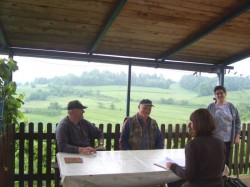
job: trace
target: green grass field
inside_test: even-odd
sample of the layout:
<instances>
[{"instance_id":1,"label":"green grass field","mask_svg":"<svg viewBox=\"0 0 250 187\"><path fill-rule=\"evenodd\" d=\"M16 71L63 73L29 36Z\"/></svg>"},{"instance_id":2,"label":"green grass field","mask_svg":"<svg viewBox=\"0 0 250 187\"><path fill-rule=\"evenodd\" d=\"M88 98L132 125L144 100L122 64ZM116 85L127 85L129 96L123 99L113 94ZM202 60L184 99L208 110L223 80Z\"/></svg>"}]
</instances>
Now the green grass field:
<instances>
[{"instance_id":1,"label":"green grass field","mask_svg":"<svg viewBox=\"0 0 250 187\"><path fill-rule=\"evenodd\" d=\"M37 115L29 113L25 115L28 117L29 121L35 123L41 122L45 124L50 123L55 124L59 122L63 117L67 115L66 106L69 100L79 99L83 104L88 106L84 115L86 119L96 124L104 123L104 125L109 123L114 124L118 123L122 124L123 120L126 115L127 86L97 86L93 87L89 86L84 87L73 87L80 92L86 90L90 90L94 93L99 93L99 95L94 94L93 96L85 96L80 98L79 96L63 97L48 96L47 101L26 101L22 108L22 109L29 108L47 108L51 102L55 102L59 103L59 105L63 107L61 115L53 116ZM176 83L171 86L170 89L164 89L148 87L131 87L130 116L136 113L139 101L144 98L147 98L152 100L155 106L152 110L151 117L157 120L158 124L182 124L187 122L191 113L198 108L205 107L212 102L213 95L210 96L200 97L194 92L188 91L183 89ZM231 92L227 94L228 101L230 101L237 106L243 103L249 103L250 94L250 90L242 90L244 91ZM27 98L32 92L38 91L36 90L48 91L48 88L44 85L36 85L36 88L31 88L31 86L18 86L18 93L24 93ZM166 100L170 98L174 100L175 104L162 104L161 100L164 99ZM113 104L114 108L112 110L110 105ZM248 122L250 121L250 117L249 115ZM101 103L102 107L99 107Z\"/></svg>"}]
</instances>

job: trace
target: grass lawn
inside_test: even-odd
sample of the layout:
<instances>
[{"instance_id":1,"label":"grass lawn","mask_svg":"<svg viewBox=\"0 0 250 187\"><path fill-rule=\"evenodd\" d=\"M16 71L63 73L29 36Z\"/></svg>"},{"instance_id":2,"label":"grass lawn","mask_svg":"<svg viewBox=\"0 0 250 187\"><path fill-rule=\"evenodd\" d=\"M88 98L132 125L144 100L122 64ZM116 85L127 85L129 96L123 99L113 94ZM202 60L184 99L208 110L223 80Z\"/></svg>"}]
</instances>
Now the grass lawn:
<instances>
[{"instance_id":1,"label":"grass lawn","mask_svg":"<svg viewBox=\"0 0 250 187\"><path fill-rule=\"evenodd\" d=\"M22 109L35 109L40 108L46 110L51 103L57 102L62 107L60 115L54 115L50 116L46 115L27 113L26 115L30 121L36 124L40 122L45 124L50 123L54 124L58 123L61 119L67 115L66 106L69 100L79 99L84 105L88 106L84 115L86 119L98 125L101 123L106 124L110 123L113 124L122 124L123 120L126 116L127 96L127 86L117 86L96 86L72 87L80 92L78 93L91 90L93 94L80 97L78 96L58 97L49 95L45 101L31 100L25 100L25 103ZM209 103L213 102L213 95L200 97L194 92L182 89L178 83L171 85L170 89L166 89L147 87L138 87L132 86L131 89L130 116L134 115L138 109L138 104L141 99L146 98L151 99L155 106L152 110L151 117L157 120L158 124L182 124L187 122L191 113L198 108L207 107ZM236 105L240 105L240 103L249 103L250 95L250 90L243 90L245 91L230 92L227 97L229 101ZM18 93L24 93L26 99L32 92L43 91L49 91L46 85L36 85L35 89L29 85L24 86L18 86ZM162 99L166 100L172 99L173 103L162 103ZM250 115L248 119L250 120Z\"/></svg>"}]
</instances>

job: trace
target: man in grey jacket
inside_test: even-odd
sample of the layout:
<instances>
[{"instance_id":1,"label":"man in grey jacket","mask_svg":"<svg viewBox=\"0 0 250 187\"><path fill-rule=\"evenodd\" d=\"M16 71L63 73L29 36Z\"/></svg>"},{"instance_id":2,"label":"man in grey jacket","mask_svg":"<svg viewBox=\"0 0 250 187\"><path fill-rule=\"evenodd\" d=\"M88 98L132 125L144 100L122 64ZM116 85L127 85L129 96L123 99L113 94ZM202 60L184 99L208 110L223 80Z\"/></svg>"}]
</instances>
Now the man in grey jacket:
<instances>
[{"instance_id":1,"label":"man in grey jacket","mask_svg":"<svg viewBox=\"0 0 250 187\"><path fill-rule=\"evenodd\" d=\"M68 116L67 116L60 122L59 123L56 130L56 137L58 149L59 152L76 153L81 153L92 154L96 152L96 150L102 150L103 148L103 142L104 140L102 131L84 118L83 115L84 111L87 107L83 105L77 100L74 100L69 102L67 107L68 111ZM91 147L90 142L94 139L98 139L98 147L96 148Z\"/></svg>"}]
</instances>

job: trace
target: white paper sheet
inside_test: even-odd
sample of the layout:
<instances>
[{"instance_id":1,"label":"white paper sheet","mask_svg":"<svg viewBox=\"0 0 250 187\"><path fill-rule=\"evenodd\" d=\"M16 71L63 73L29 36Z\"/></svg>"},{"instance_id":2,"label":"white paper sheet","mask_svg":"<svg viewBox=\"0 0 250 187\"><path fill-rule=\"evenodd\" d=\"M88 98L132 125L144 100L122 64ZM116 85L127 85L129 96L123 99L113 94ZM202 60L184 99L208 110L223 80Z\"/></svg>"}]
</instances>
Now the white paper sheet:
<instances>
[{"instance_id":1,"label":"white paper sheet","mask_svg":"<svg viewBox=\"0 0 250 187\"><path fill-rule=\"evenodd\" d=\"M166 167L166 163L169 162L178 164L180 166L185 167L185 159L184 161L182 157L182 159L177 157L176 158L172 158L166 157L165 159L155 163L154 164L162 168L167 169Z\"/></svg>"}]
</instances>

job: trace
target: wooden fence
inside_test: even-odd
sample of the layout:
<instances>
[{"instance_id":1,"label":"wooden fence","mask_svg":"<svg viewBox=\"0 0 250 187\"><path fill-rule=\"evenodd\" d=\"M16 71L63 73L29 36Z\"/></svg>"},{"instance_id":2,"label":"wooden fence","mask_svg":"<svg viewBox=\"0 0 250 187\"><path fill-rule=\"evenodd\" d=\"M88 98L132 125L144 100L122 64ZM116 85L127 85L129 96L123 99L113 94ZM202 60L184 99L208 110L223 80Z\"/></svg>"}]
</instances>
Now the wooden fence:
<instances>
[{"instance_id":1,"label":"wooden fence","mask_svg":"<svg viewBox=\"0 0 250 187\"><path fill-rule=\"evenodd\" d=\"M12 186L12 184L14 172L13 160L14 160L13 154L14 148L13 149L14 144L13 133L12 128L9 128L6 132L6 133L0 135L0 187L7 187Z\"/></svg>"},{"instance_id":2,"label":"wooden fence","mask_svg":"<svg viewBox=\"0 0 250 187\"><path fill-rule=\"evenodd\" d=\"M49 187L54 186L54 175L55 171L51 168L51 164L56 161L56 156L55 134L52 130L52 124L48 123L45 127L41 122L38 125L35 132L33 122L26 126L23 122L18 126L14 127L14 134L13 139L15 143L15 149L14 153L15 155L13 169L14 175L11 186L20 187L31 187L35 186L40 187L44 186ZM236 172L238 167L239 174L245 174L249 173L250 164L249 163L250 137L248 139L248 132L250 132L250 124L243 124L242 126L241 141L239 145L234 147L232 155L232 160L230 164L231 171ZM162 133L164 137L165 148L169 149L174 148L184 148L189 138L186 125L169 125L166 127L163 123L160 127ZM106 150L119 150L119 141L121 126L118 124L115 125L114 131L112 131L112 124L107 124L106 130L104 133ZM104 125L100 123L99 127L102 131L104 129ZM239 165L234 164L238 159ZM96 142L91 142L93 146Z\"/></svg>"}]
</instances>

